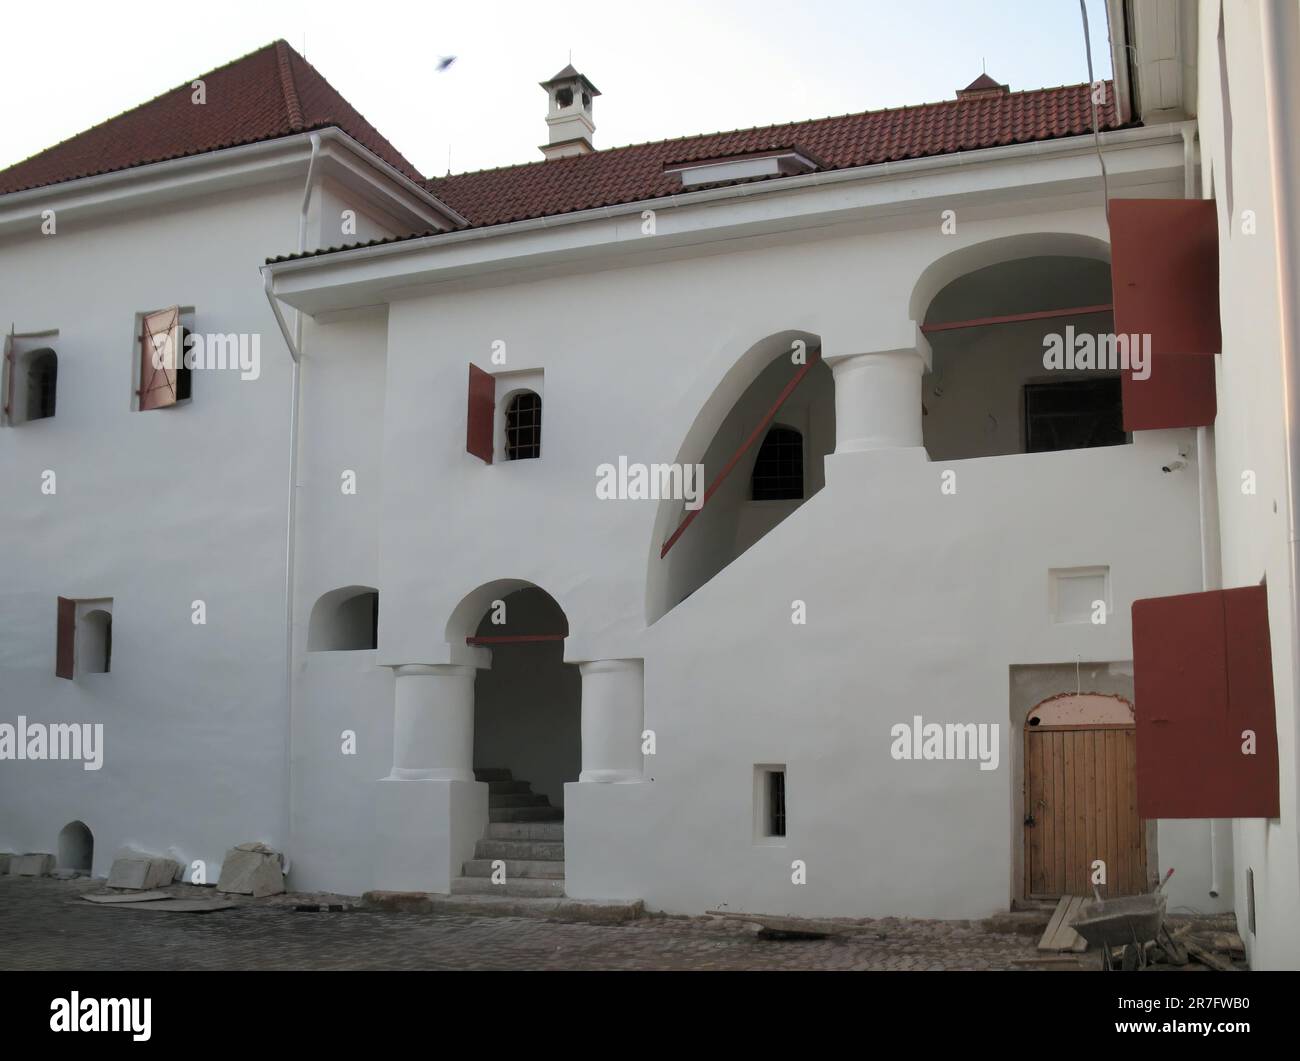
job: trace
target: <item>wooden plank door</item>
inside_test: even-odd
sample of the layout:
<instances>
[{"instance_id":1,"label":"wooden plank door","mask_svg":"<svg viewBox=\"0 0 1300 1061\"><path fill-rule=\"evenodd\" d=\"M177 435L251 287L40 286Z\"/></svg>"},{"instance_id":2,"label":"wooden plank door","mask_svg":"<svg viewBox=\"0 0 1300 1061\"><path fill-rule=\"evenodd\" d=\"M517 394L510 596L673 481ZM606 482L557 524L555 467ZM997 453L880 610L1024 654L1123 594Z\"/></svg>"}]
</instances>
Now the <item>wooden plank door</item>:
<instances>
[{"instance_id":1,"label":"wooden plank door","mask_svg":"<svg viewBox=\"0 0 1300 1061\"><path fill-rule=\"evenodd\" d=\"M1107 885L1102 890L1103 897L1138 894L1148 890L1145 825L1136 815L1136 744L1134 727L1093 727L1077 728L1039 727L1025 728L1024 793L1025 797L1024 866L1026 895L1035 898L1054 898L1064 895L1092 896L1091 863L1098 858L1106 862Z\"/></svg>"}]
</instances>

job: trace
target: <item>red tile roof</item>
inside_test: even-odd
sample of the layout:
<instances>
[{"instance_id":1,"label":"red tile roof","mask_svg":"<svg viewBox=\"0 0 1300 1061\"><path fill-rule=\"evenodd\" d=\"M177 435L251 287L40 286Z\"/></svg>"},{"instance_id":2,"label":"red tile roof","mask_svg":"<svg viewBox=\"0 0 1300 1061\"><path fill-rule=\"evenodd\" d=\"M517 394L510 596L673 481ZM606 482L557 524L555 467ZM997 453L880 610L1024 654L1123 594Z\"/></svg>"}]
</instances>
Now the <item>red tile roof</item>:
<instances>
[{"instance_id":1,"label":"red tile roof","mask_svg":"<svg viewBox=\"0 0 1300 1061\"><path fill-rule=\"evenodd\" d=\"M1019 92L989 92L948 101L752 129L702 135L598 151L594 153L427 180L424 185L435 195L478 227L656 198L682 192L680 177L663 172L666 165L782 149L796 149L830 170L1085 134L1092 129L1091 86L1084 84ZM1099 127L1104 130L1119 126L1113 90L1107 82L1106 104L1098 108Z\"/></svg>"},{"instance_id":2,"label":"red tile roof","mask_svg":"<svg viewBox=\"0 0 1300 1061\"><path fill-rule=\"evenodd\" d=\"M287 136L305 130L336 126L411 179L420 179L420 173L300 55L281 39L200 77L206 88L206 104L193 104L191 81L0 172L0 195L205 152Z\"/></svg>"}]
</instances>

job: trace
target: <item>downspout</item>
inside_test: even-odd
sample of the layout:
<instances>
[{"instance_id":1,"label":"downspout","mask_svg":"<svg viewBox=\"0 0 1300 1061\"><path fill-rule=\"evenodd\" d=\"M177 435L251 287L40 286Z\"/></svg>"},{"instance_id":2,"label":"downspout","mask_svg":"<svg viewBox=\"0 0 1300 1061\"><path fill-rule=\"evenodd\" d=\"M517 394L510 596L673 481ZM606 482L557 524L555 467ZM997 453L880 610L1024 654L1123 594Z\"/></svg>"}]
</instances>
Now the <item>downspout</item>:
<instances>
[{"instance_id":1,"label":"downspout","mask_svg":"<svg viewBox=\"0 0 1300 1061\"><path fill-rule=\"evenodd\" d=\"M303 313L296 309L291 332L272 290L272 273L264 268L264 290L291 357L291 394L288 451L288 491L286 520L284 597L286 734L285 738L283 844L288 849L293 819L293 778L293 670L294 652L293 619L296 536L296 504L301 364ZM318 132L309 135L311 150L306 181L300 208L298 235L298 254L306 251L307 217L321 141Z\"/></svg>"},{"instance_id":2,"label":"downspout","mask_svg":"<svg viewBox=\"0 0 1300 1061\"><path fill-rule=\"evenodd\" d=\"M1217 476L1213 426L1201 426L1196 429L1199 522L1201 550L1202 584L1205 591L1222 589L1222 563L1219 530ZM1185 172L1184 199L1200 199L1198 189L1194 122L1187 122L1182 127ZM1219 851L1221 844L1221 821L1212 818L1208 824L1210 875L1209 897L1217 899L1221 890Z\"/></svg>"},{"instance_id":3,"label":"downspout","mask_svg":"<svg viewBox=\"0 0 1300 1061\"><path fill-rule=\"evenodd\" d=\"M1300 627L1300 598L1297 594L1297 579L1300 574L1300 482L1300 363L1300 309L1297 305L1296 285L1300 280L1300 240L1295 227L1300 223L1292 204L1296 188L1300 188L1300 155L1294 131L1300 118L1300 85L1297 81L1293 47L1300 38L1300 11L1295 4L1263 4L1259 9L1272 196L1282 369L1288 549L1292 712L1300 691L1300 646L1296 645ZM1296 770L1296 748L1292 748L1292 769Z\"/></svg>"}]
</instances>

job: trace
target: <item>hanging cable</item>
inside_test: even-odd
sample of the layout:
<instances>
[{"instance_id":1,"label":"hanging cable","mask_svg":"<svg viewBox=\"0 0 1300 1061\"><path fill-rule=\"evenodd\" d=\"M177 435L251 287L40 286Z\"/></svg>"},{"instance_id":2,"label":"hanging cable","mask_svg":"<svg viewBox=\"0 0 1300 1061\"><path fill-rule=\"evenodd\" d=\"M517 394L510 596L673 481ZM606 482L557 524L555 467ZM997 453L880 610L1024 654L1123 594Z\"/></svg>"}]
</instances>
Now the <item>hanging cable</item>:
<instances>
[{"instance_id":1,"label":"hanging cable","mask_svg":"<svg viewBox=\"0 0 1300 1061\"><path fill-rule=\"evenodd\" d=\"M1095 79L1094 74L1086 0L1079 0L1083 25L1089 84L1094 141L1102 175L1105 212L1109 223L1109 205L1108 176L1100 142L1098 111L1095 93Z\"/></svg>"}]
</instances>

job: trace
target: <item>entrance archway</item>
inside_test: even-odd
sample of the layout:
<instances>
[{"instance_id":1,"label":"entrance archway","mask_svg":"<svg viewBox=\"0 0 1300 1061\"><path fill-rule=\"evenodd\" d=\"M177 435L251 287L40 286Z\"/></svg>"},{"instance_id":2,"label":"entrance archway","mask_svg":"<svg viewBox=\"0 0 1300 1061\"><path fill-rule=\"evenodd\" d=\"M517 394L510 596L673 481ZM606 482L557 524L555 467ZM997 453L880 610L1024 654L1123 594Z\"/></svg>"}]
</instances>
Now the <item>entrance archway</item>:
<instances>
[{"instance_id":1,"label":"entrance archway","mask_svg":"<svg viewBox=\"0 0 1300 1061\"><path fill-rule=\"evenodd\" d=\"M475 680L474 769L492 784L490 775L509 770L511 778L496 778L497 788L511 781L511 791L494 792L489 806L563 807L565 783L578 780L581 767L581 679L577 666L563 662L564 641L569 626L561 606L544 590L528 584L490 602L479 623L472 640L491 649L491 667L480 669ZM528 816L530 820L543 820L542 816Z\"/></svg>"}]
</instances>

